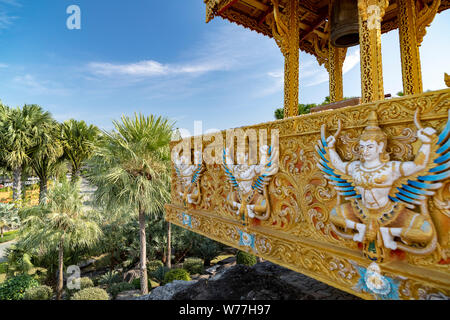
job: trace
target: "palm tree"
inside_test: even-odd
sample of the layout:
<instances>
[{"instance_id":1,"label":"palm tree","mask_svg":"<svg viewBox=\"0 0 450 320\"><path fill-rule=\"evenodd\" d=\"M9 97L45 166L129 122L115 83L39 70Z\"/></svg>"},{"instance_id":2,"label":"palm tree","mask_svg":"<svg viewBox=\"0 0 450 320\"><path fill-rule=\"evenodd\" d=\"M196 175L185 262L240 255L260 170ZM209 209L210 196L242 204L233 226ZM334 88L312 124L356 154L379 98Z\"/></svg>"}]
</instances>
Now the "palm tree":
<instances>
[{"instance_id":1,"label":"palm tree","mask_svg":"<svg viewBox=\"0 0 450 320\"><path fill-rule=\"evenodd\" d=\"M63 285L64 249L73 249L83 247L90 247L94 245L101 235L101 231L97 224L92 219L82 208L82 198L79 193L79 188L78 184L64 182L55 186L49 191L47 203L31 208L22 210L22 213L25 217L21 240L24 248L31 249L41 247L47 248L54 247L58 247L58 269L57 300L62 298Z\"/></svg>"},{"instance_id":2,"label":"palm tree","mask_svg":"<svg viewBox=\"0 0 450 320\"><path fill-rule=\"evenodd\" d=\"M16 227L20 225L20 219L18 215L18 210L16 209L14 204L10 204L0 203L0 228L1 238L3 238L4 234L4 228L7 227L11 228L12 227Z\"/></svg>"},{"instance_id":3,"label":"palm tree","mask_svg":"<svg viewBox=\"0 0 450 320\"><path fill-rule=\"evenodd\" d=\"M71 181L75 182L78 180L79 172L84 161L91 157L93 150L93 145L97 140L99 133L99 129L93 125L87 125L83 120L79 121L72 119L64 122L61 127L61 139L64 150L64 157L70 162L72 169L72 176Z\"/></svg>"},{"instance_id":4,"label":"palm tree","mask_svg":"<svg viewBox=\"0 0 450 320\"><path fill-rule=\"evenodd\" d=\"M22 108L15 108L3 107L1 111L2 113L0 124L0 142L1 146L0 151L0 157L13 172L13 200L19 200L22 192L21 187L22 172L25 165L29 162L32 151L37 145L41 131L52 123L52 119L50 113L46 112L38 105L26 105Z\"/></svg>"},{"instance_id":5,"label":"palm tree","mask_svg":"<svg viewBox=\"0 0 450 320\"><path fill-rule=\"evenodd\" d=\"M113 121L115 130L111 132L104 132L102 143L98 146L92 159L89 163L89 171L88 178L97 188L94 194L97 204L104 205L108 208L127 207L138 216L140 235L140 270L141 294L148 294L146 260L146 246L145 217L146 213L155 216L163 212L164 204L170 199L170 168L169 164L170 158L169 144L171 136L172 125L167 119L151 115L147 117L135 114L134 119L122 115L121 122Z\"/></svg>"},{"instance_id":6,"label":"palm tree","mask_svg":"<svg viewBox=\"0 0 450 320\"><path fill-rule=\"evenodd\" d=\"M49 177L53 175L61 164L63 160L63 149L61 141L59 138L59 132L60 128L58 122L54 121L46 127L41 128L38 138L39 141L34 148L30 158L30 164L36 175L40 178L39 199L39 203L41 203L45 200L47 193L47 186Z\"/></svg>"}]
</instances>

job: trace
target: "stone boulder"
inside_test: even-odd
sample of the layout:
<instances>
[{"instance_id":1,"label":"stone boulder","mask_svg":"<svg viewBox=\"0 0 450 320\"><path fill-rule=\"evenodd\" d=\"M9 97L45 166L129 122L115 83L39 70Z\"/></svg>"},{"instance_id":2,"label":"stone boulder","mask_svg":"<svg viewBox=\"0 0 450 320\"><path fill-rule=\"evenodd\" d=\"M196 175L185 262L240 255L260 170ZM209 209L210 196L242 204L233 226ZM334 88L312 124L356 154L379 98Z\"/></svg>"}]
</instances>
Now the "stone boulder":
<instances>
[{"instance_id":1,"label":"stone boulder","mask_svg":"<svg viewBox=\"0 0 450 320\"><path fill-rule=\"evenodd\" d=\"M196 280L190 281L179 280L175 280L170 283L165 285L154 288L148 295L144 295L136 298L133 300L173 300L173 296L178 292L182 291L188 288L197 282Z\"/></svg>"},{"instance_id":2,"label":"stone boulder","mask_svg":"<svg viewBox=\"0 0 450 320\"><path fill-rule=\"evenodd\" d=\"M129 291L124 291L119 293L116 297L115 300L133 300L133 298L135 298L140 295L140 290L127 290Z\"/></svg>"},{"instance_id":3,"label":"stone boulder","mask_svg":"<svg viewBox=\"0 0 450 320\"><path fill-rule=\"evenodd\" d=\"M265 261L250 267L242 265L233 265L216 269L213 276L209 275L200 277L195 281L175 281L167 285L155 288L149 295L139 297L140 300L358 300L359 298L301 274L269 262Z\"/></svg>"},{"instance_id":4,"label":"stone boulder","mask_svg":"<svg viewBox=\"0 0 450 320\"><path fill-rule=\"evenodd\" d=\"M136 268L129 270L123 274L123 280L126 282L131 283L134 279L139 278L140 278L140 270Z\"/></svg>"}]
</instances>

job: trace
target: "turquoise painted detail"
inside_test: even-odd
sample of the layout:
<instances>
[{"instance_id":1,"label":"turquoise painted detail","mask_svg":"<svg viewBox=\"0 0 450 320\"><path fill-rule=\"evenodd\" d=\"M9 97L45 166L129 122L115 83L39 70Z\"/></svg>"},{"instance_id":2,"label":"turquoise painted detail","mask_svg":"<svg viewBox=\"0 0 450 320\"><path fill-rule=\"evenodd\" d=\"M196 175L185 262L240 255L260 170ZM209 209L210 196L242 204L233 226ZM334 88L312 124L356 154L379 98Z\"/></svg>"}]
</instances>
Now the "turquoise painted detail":
<instances>
[{"instance_id":1,"label":"turquoise painted detail","mask_svg":"<svg viewBox=\"0 0 450 320\"><path fill-rule=\"evenodd\" d=\"M424 222L421 227L420 229L424 232L429 232L431 228L430 224L428 223L430 222L425 221Z\"/></svg>"}]
</instances>

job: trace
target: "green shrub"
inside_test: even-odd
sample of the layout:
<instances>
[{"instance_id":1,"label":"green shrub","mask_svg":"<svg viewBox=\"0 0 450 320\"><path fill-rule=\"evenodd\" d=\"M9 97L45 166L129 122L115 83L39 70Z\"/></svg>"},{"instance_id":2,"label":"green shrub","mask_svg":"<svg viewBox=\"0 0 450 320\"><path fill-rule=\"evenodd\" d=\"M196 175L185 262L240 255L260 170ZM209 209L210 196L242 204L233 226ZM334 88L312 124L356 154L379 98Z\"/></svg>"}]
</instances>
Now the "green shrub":
<instances>
[{"instance_id":1,"label":"green shrub","mask_svg":"<svg viewBox=\"0 0 450 320\"><path fill-rule=\"evenodd\" d=\"M190 274L202 274L204 271L204 263L202 259L198 258L186 258L183 264L183 269L187 270Z\"/></svg>"},{"instance_id":2,"label":"green shrub","mask_svg":"<svg viewBox=\"0 0 450 320\"><path fill-rule=\"evenodd\" d=\"M111 265L111 255L109 254L105 254L96 260L94 263L95 270L101 270L107 268Z\"/></svg>"},{"instance_id":3,"label":"green shrub","mask_svg":"<svg viewBox=\"0 0 450 320\"><path fill-rule=\"evenodd\" d=\"M243 251L239 251L236 256L236 263L248 266L252 266L257 263L257 260L255 256L250 254Z\"/></svg>"},{"instance_id":4,"label":"green shrub","mask_svg":"<svg viewBox=\"0 0 450 320\"><path fill-rule=\"evenodd\" d=\"M164 279L164 283L169 283L175 280L181 280L190 281L191 279L188 271L184 269L172 269L166 273Z\"/></svg>"},{"instance_id":5,"label":"green shrub","mask_svg":"<svg viewBox=\"0 0 450 320\"><path fill-rule=\"evenodd\" d=\"M158 269L159 268L164 266L163 262L159 260L150 260L152 261L148 261L147 266L147 270L149 274L151 274L157 271Z\"/></svg>"},{"instance_id":6,"label":"green shrub","mask_svg":"<svg viewBox=\"0 0 450 320\"><path fill-rule=\"evenodd\" d=\"M108 286L114 283L117 283L122 282L123 278L121 274L119 272L115 271L109 271L100 277L98 283L101 284L108 285Z\"/></svg>"},{"instance_id":7,"label":"green shrub","mask_svg":"<svg viewBox=\"0 0 450 320\"><path fill-rule=\"evenodd\" d=\"M51 299L53 295L53 291L51 287L45 285L41 285L41 286L30 288L25 291L23 299L26 300L51 300Z\"/></svg>"},{"instance_id":8,"label":"green shrub","mask_svg":"<svg viewBox=\"0 0 450 320\"><path fill-rule=\"evenodd\" d=\"M19 275L8 279L1 284L0 285L0 300L19 300L23 299L24 294L27 289L39 286L39 282L32 277L26 274L22 274L24 275Z\"/></svg>"},{"instance_id":9,"label":"green shrub","mask_svg":"<svg viewBox=\"0 0 450 320\"><path fill-rule=\"evenodd\" d=\"M82 290L88 288L94 287L94 284L92 280L88 277L83 277L81 278L80 279L80 290Z\"/></svg>"},{"instance_id":10,"label":"green shrub","mask_svg":"<svg viewBox=\"0 0 450 320\"><path fill-rule=\"evenodd\" d=\"M79 289L73 288L75 289L67 289L67 291L69 295L70 296L74 295L76 292L84 289L94 287L94 284L92 280L88 277L83 277L81 278L80 279L80 287Z\"/></svg>"},{"instance_id":11,"label":"green shrub","mask_svg":"<svg viewBox=\"0 0 450 320\"><path fill-rule=\"evenodd\" d=\"M140 278L135 278L131 283L133 287L133 289L140 290L141 286L140 288ZM152 288L152 284L151 283L150 278L148 278L148 288Z\"/></svg>"},{"instance_id":12,"label":"green shrub","mask_svg":"<svg viewBox=\"0 0 450 320\"><path fill-rule=\"evenodd\" d=\"M140 289L140 278L137 278L133 279L131 283L134 289Z\"/></svg>"},{"instance_id":13,"label":"green shrub","mask_svg":"<svg viewBox=\"0 0 450 320\"><path fill-rule=\"evenodd\" d=\"M135 289L135 285L132 283L125 282L121 282L119 283L115 283L108 287L108 291L114 299L115 299L117 295L121 292Z\"/></svg>"},{"instance_id":14,"label":"green shrub","mask_svg":"<svg viewBox=\"0 0 450 320\"><path fill-rule=\"evenodd\" d=\"M165 274L170 270L169 268L165 266L161 266L154 272L149 275L151 277L160 283L162 283L164 280Z\"/></svg>"},{"instance_id":15,"label":"green shrub","mask_svg":"<svg viewBox=\"0 0 450 320\"><path fill-rule=\"evenodd\" d=\"M103 289L96 287L90 287L92 288L87 288L79 291L74 294L71 299L72 300L109 300L109 296L107 292Z\"/></svg>"},{"instance_id":16,"label":"green shrub","mask_svg":"<svg viewBox=\"0 0 450 320\"><path fill-rule=\"evenodd\" d=\"M8 263L6 262L2 263L0 263L0 274L4 274L7 273L8 267Z\"/></svg>"}]
</instances>

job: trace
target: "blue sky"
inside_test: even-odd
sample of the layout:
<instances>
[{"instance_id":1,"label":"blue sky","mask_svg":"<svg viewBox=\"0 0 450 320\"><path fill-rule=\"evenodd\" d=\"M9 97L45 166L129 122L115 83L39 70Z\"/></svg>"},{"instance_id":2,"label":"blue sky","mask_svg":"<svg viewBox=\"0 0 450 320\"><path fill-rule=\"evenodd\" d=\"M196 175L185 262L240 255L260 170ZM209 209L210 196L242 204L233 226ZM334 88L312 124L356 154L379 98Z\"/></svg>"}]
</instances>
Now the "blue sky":
<instances>
[{"instance_id":1,"label":"blue sky","mask_svg":"<svg viewBox=\"0 0 450 320\"><path fill-rule=\"evenodd\" d=\"M122 114L131 115L135 112L162 115L176 121L176 126L193 132L194 121L203 120L203 130L230 128L274 120L273 110L283 106L283 57L273 40L219 18L205 24L205 6L202 0L113 0L0 0L0 98L5 105L14 106L35 103L50 111L58 121L73 118L95 124L104 129L112 129L112 119L119 119ZM444 89L443 73L450 73L449 51L450 11L437 15L422 44L421 50L424 90ZM323 66L319 66L314 57L302 52L300 56L300 103L321 102L328 93L328 76ZM402 89L398 31L394 31L382 36L384 84L386 93L394 94ZM360 96L359 47L351 47L348 52L344 68L344 96ZM81 30L68 30L66 8L71 5L78 5L81 9Z\"/></svg>"}]
</instances>

